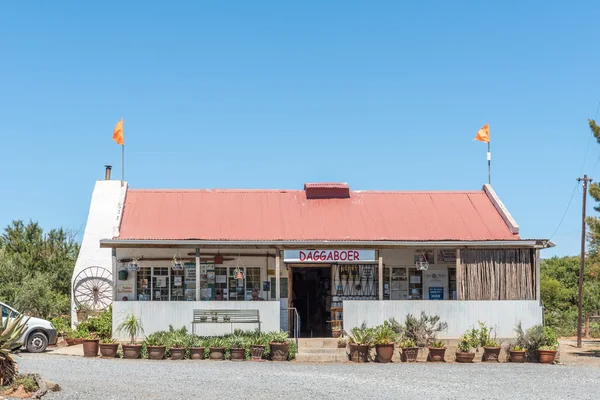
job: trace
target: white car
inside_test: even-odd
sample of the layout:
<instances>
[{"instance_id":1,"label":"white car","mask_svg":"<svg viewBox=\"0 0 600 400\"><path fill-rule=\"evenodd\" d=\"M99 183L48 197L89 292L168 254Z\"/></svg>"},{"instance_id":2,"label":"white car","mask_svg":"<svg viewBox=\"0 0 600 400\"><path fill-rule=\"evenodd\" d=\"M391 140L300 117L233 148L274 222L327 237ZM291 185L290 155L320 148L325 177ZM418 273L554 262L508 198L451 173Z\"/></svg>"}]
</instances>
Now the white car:
<instances>
[{"instance_id":1,"label":"white car","mask_svg":"<svg viewBox=\"0 0 600 400\"><path fill-rule=\"evenodd\" d=\"M57 331L51 322L40 318L30 317L27 323L27 329L20 339L17 347L25 346L28 351L32 353L39 353L45 351L48 345L52 345L56 344L57 338ZM1 313L2 317L2 323L8 317L14 318L21 314L4 303L0 302Z\"/></svg>"}]
</instances>

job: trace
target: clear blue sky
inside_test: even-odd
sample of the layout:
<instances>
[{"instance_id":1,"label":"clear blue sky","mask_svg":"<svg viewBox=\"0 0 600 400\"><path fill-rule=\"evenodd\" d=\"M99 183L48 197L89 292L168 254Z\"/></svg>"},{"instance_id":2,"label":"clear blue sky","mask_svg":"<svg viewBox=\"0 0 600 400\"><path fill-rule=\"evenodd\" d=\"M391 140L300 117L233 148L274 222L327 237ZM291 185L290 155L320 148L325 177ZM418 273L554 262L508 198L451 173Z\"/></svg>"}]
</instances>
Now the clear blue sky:
<instances>
[{"instance_id":1,"label":"clear blue sky","mask_svg":"<svg viewBox=\"0 0 600 400\"><path fill-rule=\"evenodd\" d=\"M114 164L114 176L120 176L120 148L111 139L112 129L121 116L125 118L126 178L134 188L301 188L305 181L347 181L353 189L411 190L447 190L480 189L487 179L485 144L471 141L479 128L489 121L492 135L492 184L521 227L523 238L548 238L558 225L579 176L590 136L586 118L593 118L600 100L598 34L595 17L600 11L600 2L509 1L499 2L371 2L189 1L159 5L148 2L3 2L0 6L0 157L2 164L0 207L0 227L14 219L37 220L45 227L84 228L94 181L103 177L103 164ZM558 246L544 255L578 253L581 193L577 193L555 240ZM600 145L592 141L583 171L591 174L599 159Z\"/></svg>"}]
</instances>

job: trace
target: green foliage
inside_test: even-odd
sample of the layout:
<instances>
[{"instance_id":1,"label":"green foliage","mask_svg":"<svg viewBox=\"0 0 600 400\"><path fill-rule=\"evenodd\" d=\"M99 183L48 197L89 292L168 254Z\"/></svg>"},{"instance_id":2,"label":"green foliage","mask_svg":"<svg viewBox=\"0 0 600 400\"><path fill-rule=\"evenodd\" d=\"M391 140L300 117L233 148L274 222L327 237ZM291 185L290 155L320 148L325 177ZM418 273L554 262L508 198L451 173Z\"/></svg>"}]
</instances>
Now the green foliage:
<instances>
[{"instance_id":1,"label":"green foliage","mask_svg":"<svg viewBox=\"0 0 600 400\"><path fill-rule=\"evenodd\" d=\"M24 389L27 393L33 393L39 389L39 387L37 383L33 377L29 375L22 375L15 377L15 378L11 386L11 387L16 388L17 388L22 385Z\"/></svg>"},{"instance_id":2,"label":"green foliage","mask_svg":"<svg viewBox=\"0 0 600 400\"><path fill-rule=\"evenodd\" d=\"M384 321L384 323L373 328L373 338L375 344L388 344L396 342L398 336L395 332L392 325L389 321Z\"/></svg>"},{"instance_id":3,"label":"green foliage","mask_svg":"<svg viewBox=\"0 0 600 400\"><path fill-rule=\"evenodd\" d=\"M515 328L515 332L517 333L517 339L515 343L515 347L518 346L524 349L527 349L528 355L531 359L536 359L537 357L536 351L539 349L554 350L558 349L559 344L557 338L557 334L554 328L548 326L536 325L524 331L523 331L520 321Z\"/></svg>"},{"instance_id":4,"label":"green foliage","mask_svg":"<svg viewBox=\"0 0 600 400\"><path fill-rule=\"evenodd\" d=\"M432 349L433 348L444 348L445 346L443 342L441 341L436 341L431 344Z\"/></svg>"},{"instance_id":5,"label":"green foliage","mask_svg":"<svg viewBox=\"0 0 600 400\"><path fill-rule=\"evenodd\" d=\"M143 343L147 346L166 346L168 341L168 332L164 331L160 331L147 335Z\"/></svg>"},{"instance_id":6,"label":"green foliage","mask_svg":"<svg viewBox=\"0 0 600 400\"><path fill-rule=\"evenodd\" d=\"M51 322L56 329L58 334L61 336L65 336L72 331L70 326L70 322L67 319L63 317L56 317L52 319L51 318Z\"/></svg>"},{"instance_id":7,"label":"green foliage","mask_svg":"<svg viewBox=\"0 0 600 400\"><path fill-rule=\"evenodd\" d=\"M488 327L485 322L479 321L479 330L473 330L472 332L478 332L478 347L499 347L499 343L497 342L494 328Z\"/></svg>"},{"instance_id":8,"label":"green foliage","mask_svg":"<svg viewBox=\"0 0 600 400\"><path fill-rule=\"evenodd\" d=\"M525 351L527 350L523 347L519 345L515 345L511 347L511 350L514 351Z\"/></svg>"},{"instance_id":9,"label":"green foliage","mask_svg":"<svg viewBox=\"0 0 600 400\"><path fill-rule=\"evenodd\" d=\"M367 328L366 322L362 322L361 327L356 327L352 328L351 333L349 336L349 342L352 344L363 345L367 345L371 346L373 344L374 336L373 328Z\"/></svg>"},{"instance_id":10,"label":"green foliage","mask_svg":"<svg viewBox=\"0 0 600 400\"><path fill-rule=\"evenodd\" d=\"M26 225L21 221L13 221L0 237L0 300L30 315L47 319L56 316L68 314L70 307L71 277L80 246L76 243L74 233L62 229L54 230L44 233L38 223L30 222Z\"/></svg>"},{"instance_id":11,"label":"green foliage","mask_svg":"<svg viewBox=\"0 0 600 400\"><path fill-rule=\"evenodd\" d=\"M413 348L417 347L417 343L412 339L410 338L402 337L398 344L400 348Z\"/></svg>"},{"instance_id":12,"label":"green foliage","mask_svg":"<svg viewBox=\"0 0 600 400\"><path fill-rule=\"evenodd\" d=\"M481 338L479 330L475 328L472 328L459 337L457 348L460 352L469 352L479 347L481 340Z\"/></svg>"},{"instance_id":13,"label":"green foliage","mask_svg":"<svg viewBox=\"0 0 600 400\"><path fill-rule=\"evenodd\" d=\"M11 384L16 374L17 366L16 362L10 353L26 329L29 318L21 314L14 318L9 317L0 320L0 386L9 385Z\"/></svg>"},{"instance_id":14,"label":"green foliage","mask_svg":"<svg viewBox=\"0 0 600 400\"><path fill-rule=\"evenodd\" d=\"M427 347L436 340L439 333L447 329L448 323L440 321L440 317L436 315L429 316L423 311L418 319L410 313L406 316L404 324L400 324L392 317L389 322L393 330L398 334L410 339L414 340L419 347Z\"/></svg>"},{"instance_id":15,"label":"green foliage","mask_svg":"<svg viewBox=\"0 0 600 400\"><path fill-rule=\"evenodd\" d=\"M131 312L121 323L116 330L121 333L126 333L130 338L130 343L133 344L135 343L135 339L139 334L143 332L143 328L140 320Z\"/></svg>"},{"instance_id":16,"label":"green foliage","mask_svg":"<svg viewBox=\"0 0 600 400\"><path fill-rule=\"evenodd\" d=\"M281 331L275 331L270 333L269 337L269 341L275 343L284 343L289 342L289 336L287 332L283 331L279 330Z\"/></svg>"},{"instance_id":17,"label":"green foliage","mask_svg":"<svg viewBox=\"0 0 600 400\"><path fill-rule=\"evenodd\" d=\"M116 343L116 340L112 338L101 338L100 341L101 344L112 344Z\"/></svg>"},{"instance_id":18,"label":"green foliage","mask_svg":"<svg viewBox=\"0 0 600 400\"><path fill-rule=\"evenodd\" d=\"M108 306L110 307L100 313L96 316L89 317L87 320L79 324L79 326L87 326L87 330L91 333L95 333L102 339L108 338L112 337L112 306Z\"/></svg>"}]
</instances>

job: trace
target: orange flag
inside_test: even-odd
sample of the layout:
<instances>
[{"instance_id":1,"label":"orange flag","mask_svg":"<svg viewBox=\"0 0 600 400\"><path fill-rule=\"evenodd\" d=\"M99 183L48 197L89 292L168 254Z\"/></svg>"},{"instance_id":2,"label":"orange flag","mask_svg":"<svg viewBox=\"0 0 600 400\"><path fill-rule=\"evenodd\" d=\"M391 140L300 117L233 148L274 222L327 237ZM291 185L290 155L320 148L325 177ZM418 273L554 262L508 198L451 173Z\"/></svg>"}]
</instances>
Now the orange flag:
<instances>
[{"instance_id":1,"label":"orange flag","mask_svg":"<svg viewBox=\"0 0 600 400\"><path fill-rule=\"evenodd\" d=\"M477 133L477 134L474 140L485 142L489 143L490 141L489 124L485 124Z\"/></svg>"},{"instance_id":2,"label":"orange flag","mask_svg":"<svg viewBox=\"0 0 600 400\"><path fill-rule=\"evenodd\" d=\"M123 119L122 118L116 125L114 129L113 137L112 138L116 143L120 145L124 145L123 121Z\"/></svg>"}]
</instances>

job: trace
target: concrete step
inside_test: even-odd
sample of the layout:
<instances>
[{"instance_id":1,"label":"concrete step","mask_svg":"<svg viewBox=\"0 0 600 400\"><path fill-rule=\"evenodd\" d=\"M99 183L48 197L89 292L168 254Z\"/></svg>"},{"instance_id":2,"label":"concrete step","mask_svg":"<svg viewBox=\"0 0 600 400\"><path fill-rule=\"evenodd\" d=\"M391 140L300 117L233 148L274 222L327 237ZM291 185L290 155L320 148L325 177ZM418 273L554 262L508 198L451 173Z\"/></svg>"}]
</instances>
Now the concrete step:
<instances>
[{"instance_id":1,"label":"concrete step","mask_svg":"<svg viewBox=\"0 0 600 400\"><path fill-rule=\"evenodd\" d=\"M347 351L346 348L323 348L319 349L309 348L300 348L299 353L306 354L346 354Z\"/></svg>"},{"instance_id":2,"label":"concrete step","mask_svg":"<svg viewBox=\"0 0 600 400\"><path fill-rule=\"evenodd\" d=\"M299 349L306 348L337 348L338 344L338 339L334 338L300 338L299 341Z\"/></svg>"},{"instance_id":3,"label":"concrete step","mask_svg":"<svg viewBox=\"0 0 600 400\"><path fill-rule=\"evenodd\" d=\"M300 353L296 353L296 362L303 362L326 363L330 362L335 363L348 362L348 356L345 354L326 354Z\"/></svg>"}]
</instances>

